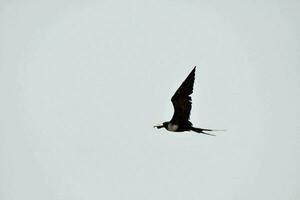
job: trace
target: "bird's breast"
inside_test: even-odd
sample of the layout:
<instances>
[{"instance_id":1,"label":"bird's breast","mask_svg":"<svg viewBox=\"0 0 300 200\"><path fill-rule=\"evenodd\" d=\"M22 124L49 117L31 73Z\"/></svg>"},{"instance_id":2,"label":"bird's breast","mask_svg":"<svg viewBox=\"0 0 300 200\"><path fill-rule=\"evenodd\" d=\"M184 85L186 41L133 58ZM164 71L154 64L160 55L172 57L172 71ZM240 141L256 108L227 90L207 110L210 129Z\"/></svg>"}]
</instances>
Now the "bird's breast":
<instances>
[{"instance_id":1,"label":"bird's breast","mask_svg":"<svg viewBox=\"0 0 300 200\"><path fill-rule=\"evenodd\" d=\"M178 125L176 124L169 123L167 127L168 130L171 131L176 132L178 129Z\"/></svg>"}]
</instances>

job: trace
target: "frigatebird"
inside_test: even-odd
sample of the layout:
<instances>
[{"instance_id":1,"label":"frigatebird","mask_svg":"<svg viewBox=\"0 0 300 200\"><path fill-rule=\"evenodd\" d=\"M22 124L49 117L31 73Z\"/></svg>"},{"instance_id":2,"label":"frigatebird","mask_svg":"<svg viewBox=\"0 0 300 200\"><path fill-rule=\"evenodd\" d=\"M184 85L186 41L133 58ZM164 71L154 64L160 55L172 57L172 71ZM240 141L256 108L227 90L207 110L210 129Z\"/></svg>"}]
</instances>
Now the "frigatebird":
<instances>
[{"instance_id":1,"label":"frigatebird","mask_svg":"<svg viewBox=\"0 0 300 200\"><path fill-rule=\"evenodd\" d=\"M169 131L176 132L193 131L199 133L215 136L214 134L209 133L207 132L213 131L218 131L214 129L199 128L193 127L193 125L190 121L189 119L192 106L192 100L190 95L193 93L193 87L195 78L195 74L196 66L195 66L188 76L183 82L172 97L171 100L174 108L174 112L173 116L171 120L167 122L164 122L160 125L153 126L159 129L163 128L167 129Z\"/></svg>"}]
</instances>

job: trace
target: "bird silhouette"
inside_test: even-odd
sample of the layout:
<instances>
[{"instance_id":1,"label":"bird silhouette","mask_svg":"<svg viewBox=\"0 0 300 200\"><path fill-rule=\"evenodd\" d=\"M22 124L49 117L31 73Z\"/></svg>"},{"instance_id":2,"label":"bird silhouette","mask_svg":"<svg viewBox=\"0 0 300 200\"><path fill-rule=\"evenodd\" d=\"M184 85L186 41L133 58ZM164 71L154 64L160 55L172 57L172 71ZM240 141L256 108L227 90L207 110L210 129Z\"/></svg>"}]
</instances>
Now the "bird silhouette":
<instances>
[{"instance_id":1,"label":"bird silhouette","mask_svg":"<svg viewBox=\"0 0 300 200\"><path fill-rule=\"evenodd\" d=\"M160 125L153 126L159 129L163 128L167 129L169 131L176 132L193 131L199 133L215 136L214 134L209 133L207 132L214 131L221 131L219 130L213 129L199 128L193 127L193 125L190 121L189 119L192 106L192 99L190 95L193 93L193 88L195 77L195 75L196 65L174 94L171 99L174 108L174 112L173 116L171 120L167 122L164 122Z\"/></svg>"}]
</instances>

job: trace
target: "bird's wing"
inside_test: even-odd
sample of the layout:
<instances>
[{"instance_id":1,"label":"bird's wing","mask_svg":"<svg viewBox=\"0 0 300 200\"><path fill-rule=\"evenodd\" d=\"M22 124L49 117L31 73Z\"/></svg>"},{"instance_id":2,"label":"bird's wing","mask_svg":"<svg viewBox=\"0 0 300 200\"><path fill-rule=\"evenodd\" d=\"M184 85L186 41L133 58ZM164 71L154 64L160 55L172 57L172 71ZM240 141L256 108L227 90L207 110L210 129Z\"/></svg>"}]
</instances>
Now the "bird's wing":
<instances>
[{"instance_id":1,"label":"bird's wing","mask_svg":"<svg viewBox=\"0 0 300 200\"><path fill-rule=\"evenodd\" d=\"M171 99L174 109L174 113L171 122L176 123L180 123L189 122L189 118L192 105L192 100L190 96L193 92L193 87L195 76L195 70L196 66L194 68L183 82L179 88L177 90Z\"/></svg>"}]
</instances>

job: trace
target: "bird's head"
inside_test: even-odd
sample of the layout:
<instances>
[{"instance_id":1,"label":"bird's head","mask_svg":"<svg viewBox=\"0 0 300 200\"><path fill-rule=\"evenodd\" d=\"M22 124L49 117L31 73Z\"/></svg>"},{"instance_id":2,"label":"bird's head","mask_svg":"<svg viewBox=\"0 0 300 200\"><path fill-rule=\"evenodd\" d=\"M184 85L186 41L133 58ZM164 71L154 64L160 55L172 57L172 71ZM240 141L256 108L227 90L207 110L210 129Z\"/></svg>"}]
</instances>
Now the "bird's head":
<instances>
[{"instance_id":1,"label":"bird's head","mask_svg":"<svg viewBox=\"0 0 300 200\"><path fill-rule=\"evenodd\" d=\"M163 122L162 124L156 125L153 127L159 129L165 127L166 128L168 123L170 122Z\"/></svg>"}]
</instances>

